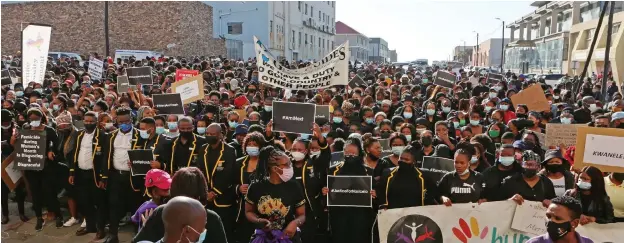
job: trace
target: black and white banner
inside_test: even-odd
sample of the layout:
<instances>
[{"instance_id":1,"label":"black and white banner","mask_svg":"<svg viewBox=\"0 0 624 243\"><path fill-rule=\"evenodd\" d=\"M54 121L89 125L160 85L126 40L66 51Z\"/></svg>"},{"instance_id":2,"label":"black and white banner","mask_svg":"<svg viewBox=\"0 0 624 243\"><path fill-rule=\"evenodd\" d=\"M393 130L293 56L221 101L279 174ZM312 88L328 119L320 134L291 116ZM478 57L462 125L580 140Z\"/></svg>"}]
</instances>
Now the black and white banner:
<instances>
[{"instance_id":1,"label":"black and white banner","mask_svg":"<svg viewBox=\"0 0 624 243\"><path fill-rule=\"evenodd\" d=\"M436 74L435 81L434 79L434 84L440 86L449 88L453 88L456 81L456 77L454 74L439 70Z\"/></svg>"},{"instance_id":2,"label":"black and white banner","mask_svg":"<svg viewBox=\"0 0 624 243\"><path fill-rule=\"evenodd\" d=\"M372 176L327 176L327 186L329 190L327 201L327 206L338 207L372 207L372 198L371 194L372 186Z\"/></svg>"},{"instance_id":3,"label":"black and white banner","mask_svg":"<svg viewBox=\"0 0 624 243\"><path fill-rule=\"evenodd\" d=\"M422 162L421 171L430 178L436 182L437 182L447 173L455 170L454 161L451 159L429 156L424 156Z\"/></svg>"},{"instance_id":4,"label":"black and white banner","mask_svg":"<svg viewBox=\"0 0 624 243\"><path fill-rule=\"evenodd\" d=\"M153 84L152 69L149 65L145 67L139 67L127 68L127 77L128 75L129 84L133 85L142 84L151 85Z\"/></svg>"},{"instance_id":5,"label":"black and white banner","mask_svg":"<svg viewBox=\"0 0 624 243\"><path fill-rule=\"evenodd\" d=\"M99 60L95 58L93 58L89 60L89 62L88 71L91 76L91 79L96 80L101 80L102 78L103 68L104 64L102 60Z\"/></svg>"},{"instance_id":6,"label":"black and white banner","mask_svg":"<svg viewBox=\"0 0 624 243\"><path fill-rule=\"evenodd\" d=\"M117 76L117 91L119 94L123 93L127 93L131 85L129 83L128 77L126 76ZM133 87L135 86L133 85L132 85Z\"/></svg>"},{"instance_id":7,"label":"black and white banner","mask_svg":"<svg viewBox=\"0 0 624 243\"><path fill-rule=\"evenodd\" d=\"M148 149L144 150L128 150L128 155L131 162L131 171L133 176L141 175L145 175L151 168L150 163L154 160L153 151L154 150Z\"/></svg>"},{"instance_id":8,"label":"black and white banner","mask_svg":"<svg viewBox=\"0 0 624 243\"><path fill-rule=\"evenodd\" d=\"M51 36L52 26L34 24L30 24L22 30L22 79L24 84L26 85L32 82L43 84L46 67Z\"/></svg>"},{"instance_id":9,"label":"black and white banner","mask_svg":"<svg viewBox=\"0 0 624 243\"><path fill-rule=\"evenodd\" d=\"M168 114L181 115L185 114L184 112L183 103L181 97L179 93L173 94L155 94L153 97L154 108L158 110L160 114Z\"/></svg>"},{"instance_id":10,"label":"black and white banner","mask_svg":"<svg viewBox=\"0 0 624 243\"><path fill-rule=\"evenodd\" d=\"M351 89L354 89L361 86L367 86L366 82L358 75L357 75L351 79L348 84Z\"/></svg>"},{"instance_id":11,"label":"black and white banner","mask_svg":"<svg viewBox=\"0 0 624 243\"><path fill-rule=\"evenodd\" d=\"M280 64L268 51L262 43L254 36L255 49L257 58L258 74L259 81L270 85L274 87L296 90L310 90L329 87L335 85L348 85L348 78L349 44L347 42L339 46L318 62L314 63L309 67L300 69L288 69Z\"/></svg>"},{"instance_id":12,"label":"black and white banner","mask_svg":"<svg viewBox=\"0 0 624 243\"><path fill-rule=\"evenodd\" d=\"M330 117L330 110L329 105L316 105L315 122L315 123L320 124L324 124L328 122Z\"/></svg>"},{"instance_id":13,"label":"black and white banner","mask_svg":"<svg viewBox=\"0 0 624 243\"><path fill-rule=\"evenodd\" d=\"M287 102L275 101L273 103L273 131L278 132L298 133L305 134L312 134L313 123L315 119L316 105L309 103Z\"/></svg>"},{"instance_id":14,"label":"black and white banner","mask_svg":"<svg viewBox=\"0 0 624 243\"><path fill-rule=\"evenodd\" d=\"M16 156L14 162L17 169L24 170L42 170L44 167L45 160L47 156L46 153L46 135L45 131L37 131L31 130L23 129L19 130L17 146L15 149Z\"/></svg>"}]
</instances>

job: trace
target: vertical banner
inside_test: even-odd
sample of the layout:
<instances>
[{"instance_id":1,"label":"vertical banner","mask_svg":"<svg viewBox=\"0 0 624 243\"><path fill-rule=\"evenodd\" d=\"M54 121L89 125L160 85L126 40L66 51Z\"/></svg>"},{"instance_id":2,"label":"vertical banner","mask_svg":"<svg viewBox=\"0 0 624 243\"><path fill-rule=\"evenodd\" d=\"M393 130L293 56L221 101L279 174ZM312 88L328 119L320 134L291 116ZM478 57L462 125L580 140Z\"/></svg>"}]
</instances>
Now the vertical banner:
<instances>
[{"instance_id":1,"label":"vertical banner","mask_svg":"<svg viewBox=\"0 0 624 243\"><path fill-rule=\"evenodd\" d=\"M182 80L186 78L195 76L199 75L199 71L197 70L182 69L178 69L177 71L176 69L175 80L176 82ZM203 77L202 75L202 79L203 81Z\"/></svg>"},{"instance_id":2,"label":"vertical banner","mask_svg":"<svg viewBox=\"0 0 624 243\"><path fill-rule=\"evenodd\" d=\"M25 86L29 83L33 82L42 84L44 79L44 74L45 74L49 48L51 35L52 26L41 25L37 24L30 24L22 30L22 79Z\"/></svg>"},{"instance_id":3,"label":"vertical banner","mask_svg":"<svg viewBox=\"0 0 624 243\"><path fill-rule=\"evenodd\" d=\"M315 122L320 125L320 124L324 124L328 122L329 122L330 114L330 106L328 105L316 105L316 111L315 118Z\"/></svg>"},{"instance_id":4,"label":"vertical banner","mask_svg":"<svg viewBox=\"0 0 624 243\"><path fill-rule=\"evenodd\" d=\"M91 73L91 79L96 80L101 80L102 78L103 68L104 64L103 61L99 60L95 58L92 58L89 62L88 71L90 75Z\"/></svg>"}]
</instances>

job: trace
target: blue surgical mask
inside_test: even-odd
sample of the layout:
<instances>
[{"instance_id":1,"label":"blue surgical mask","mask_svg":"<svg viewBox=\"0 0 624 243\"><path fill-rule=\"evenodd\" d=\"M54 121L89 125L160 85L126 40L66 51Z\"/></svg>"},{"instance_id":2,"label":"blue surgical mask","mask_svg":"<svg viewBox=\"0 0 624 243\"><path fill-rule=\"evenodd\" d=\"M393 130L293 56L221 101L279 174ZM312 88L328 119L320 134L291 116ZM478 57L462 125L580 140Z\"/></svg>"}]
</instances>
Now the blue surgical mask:
<instances>
[{"instance_id":1,"label":"blue surgical mask","mask_svg":"<svg viewBox=\"0 0 624 243\"><path fill-rule=\"evenodd\" d=\"M127 133L132 130L132 125L130 124L124 123L119 125L119 129L122 131L120 132Z\"/></svg>"},{"instance_id":2,"label":"blue surgical mask","mask_svg":"<svg viewBox=\"0 0 624 243\"><path fill-rule=\"evenodd\" d=\"M250 146L246 147L246 153L250 156L258 156L259 154L259 148L257 147L248 147Z\"/></svg>"},{"instance_id":3,"label":"blue surgical mask","mask_svg":"<svg viewBox=\"0 0 624 243\"><path fill-rule=\"evenodd\" d=\"M156 130L156 133L160 135L161 134L165 133L166 132L164 127L156 127L155 132Z\"/></svg>"},{"instance_id":4,"label":"blue surgical mask","mask_svg":"<svg viewBox=\"0 0 624 243\"><path fill-rule=\"evenodd\" d=\"M24 92L22 91L16 91L15 93L17 97L22 97L24 94Z\"/></svg>"},{"instance_id":5,"label":"blue surgical mask","mask_svg":"<svg viewBox=\"0 0 624 243\"><path fill-rule=\"evenodd\" d=\"M60 106L56 104L53 105L53 110L56 111L58 111L60 108Z\"/></svg>"},{"instance_id":6,"label":"blue surgical mask","mask_svg":"<svg viewBox=\"0 0 624 243\"><path fill-rule=\"evenodd\" d=\"M412 113L410 112L404 112L403 114L404 118L408 119L412 118Z\"/></svg>"},{"instance_id":7,"label":"blue surgical mask","mask_svg":"<svg viewBox=\"0 0 624 243\"><path fill-rule=\"evenodd\" d=\"M459 128L460 125L459 122L454 121L453 124L455 129L456 127L456 129Z\"/></svg>"},{"instance_id":8,"label":"blue surgical mask","mask_svg":"<svg viewBox=\"0 0 624 243\"><path fill-rule=\"evenodd\" d=\"M374 118L366 118L365 120L367 124L373 124L374 122Z\"/></svg>"},{"instance_id":9,"label":"blue surgical mask","mask_svg":"<svg viewBox=\"0 0 624 243\"><path fill-rule=\"evenodd\" d=\"M301 138L305 140L308 140L310 137L310 135L308 134L301 134Z\"/></svg>"},{"instance_id":10,"label":"blue surgical mask","mask_svg":"<svg viewBox=\"0 0 624 243\"><path fill-rule=\"evenodd\" d=\"M237 128L235 127L239 124L235 121L228 121L228 123L229 127L233 128Z\"/></svg>"},{"instance_id":11,"label":"blue surgical mask","mask_svg":"<svg viewBox=\"0 0 624 243\"><path fill-rule=\"evenodd\" d=\"M490 92L489 94L489 98L493 98L497 97L497 93L494 92Z\"/></svg>"},{"instance_id":12,"label":"blue surgical mask","mask_svg":"<svg viewBox=\"0 0 624 243\"><path fill-rule=\"evenodd\" d=\"M405 135L406 138L408 142L410 142L412 138L412 135Z\"/></svg>"},{"instance_id":13,"label":"blue surgical mask","mask_svg":"<svg viewBox=\"0 0 624 243\"><path fill-rule=\"evenodd\" d=\"M177 122L167 122L168 127L170 130L174 130L177 129Z\"/></svg>"},{"instance_id":14,"label":"blue surgical mask","mask_svg":"<svg viewBox=\"0 0 624 243\"><path fill-rule=\"evenodd\" d=\"M326 132L327 133L322 133L322 135L325 139L327 137L328 133Z\"/></svg>"},{"instance_id":15,"label":"blue surgical mask","mask_svg":"<svg viewBox=\"0 0 624 243\"><path fill-rule=\"evenodd\" d=\"M197 127L197 130L198 134L202 135L205 134L206 130L206 127Z\"/></svg>"},{"instance_id":16,"label":"blue surgical mask","mask_svg":"<svg viewBox=\"0 0 624 243\"><path fill-rule=\"evenodd\" d=\"M470 123L471 125L475 126L479 125L479 122L481 121L477 120L472 120L471 118Z\"/></svg>"},{"instance_id":17,"label":"blue surgical mask","mask_svg":"<svg viewBox=\"0 0 624 243\"><path fill-rule=\"evenodd\" d=\"M504 166L509 166L513 164L515 160L516 159L512 156L502 156L500 157L499 158L499 162Z\"/></svg>"},{"instance_id":18,"label":"blue surgical mask","mask_svg":"<svg viewBox=\"0 0 624 243\"><path fill-rule=\"evenodd\" d=\"M488 112L492 110L492 107L488 106L485 106L484 109L487 113Z\"/></svg>"},{"instance_id":19,"label":"blue surgical mask","mask_svg":"<svg viewBox=\"0 0 624 243\"><path fill-rule=\"evenodd\" d=\"M474 156L472 156L470 163L472 164L476 164L478 161L478 157Z\"/></svg>"},{"instance_id":20,"label":"blue surgical mask","mask_svg":"<svg viewBox=\"0 0 624 243\"><path fill-rule=\"evenodd\" d=\"M333 117L333 122L336 123L341 123L342 121L342 117Z\"/></svg>"},{"instance_id":21,"label":"blue surgical mask","mask_svg":"<svg viewBox=\"0 0 624 243\"><path fill-rule=\"evenodd\" d=\"M148 134L147 130L139 130L139 131L141 138L146 139L150 138L149 137L149 132Z\"/></svg>"},{"instance_id":22,"label":"blue surgical mask","mask_svg":"<svg viewBox=\"0 0 624 243\"><path fill-rule=\"evenodd\" d=\"M426 111L427 115L430 115L431 116L435 114L435 109L427 109Z\"/></svg>"},{"instance_id":23,"label":"blue surgical mask","mask_svg":"<svg viewBox=\"0 0 624 243\"><path fill-rule=\"evenodd\" d=\"M394 155L399 156L401 153L405 148L405 146L392 146L391 150Z\"/></svg>"},{"instance_id":24,"label":"blue surgical mask","mask_svg":"<svg viewBox=\"0 0 624 243\"><path fill-rule=\"evenodd\" d=\"M37 88L33 90L36 91L41 94L42 92L43 94L43 89L39 88Z\"/></svg>"},{"instance_id":25,"label":"blue surgical mask","mask_svg":"<svg viewBox=\"0 0 624 243\"><path fill-rule=\"evenodd\" d=\"M507 111L509 107L509 105L500 105L500 109L503 111Z\"/></svg>"},{"instance_id":26,"label":"blue surgical mask","mask_svg":"<svg viewBox=\"0 0 624 243\"><path fill-rule=\"evenodd\" d=\"M39 127L41 124L41 120L34 120L30 122L30 126L33 127Z\"/></svg>"},{"instance_id":27,"label":"blue surgical mask","mask_svg":"<svg viewBox=\"0 0 624 243\"><path fill-rule=\"evenodd\" d=\"M590 182L585 182L579 179L577 183L577 186L582 190L587 190L591 189L591 185L592 186Z\"/></svg>"},{"instance_id":28,"label":"blue surgical mask","mask_svg":"<svg viewBox=\"0 0 624 243\"><path fill-rule=\"evenodd\" d=\"M560 119L561 123L562 124L571 124L572 122L572 118L563 117Z\"/></svg>"},{"instance_id":29,"label":"blue surgical mask","mask_svg":"<svg viewBox=\"0 0 624 243\"><path fill-rule=\"evenodd\" d=\"M265 105L264 108L265 111L270 112L272 111L272 106Z\"/></svg>"},{"instance_id":30,"label":"blue surgical mask","mask_svg":"<svg viewBox=\"0 0 624 243\"><path fill-rule=\"evenodd\" d=\"M442 110L444 113L449 113L451 111L451 107L444 106L443 105Z\"/></svg>"}]
</instances>

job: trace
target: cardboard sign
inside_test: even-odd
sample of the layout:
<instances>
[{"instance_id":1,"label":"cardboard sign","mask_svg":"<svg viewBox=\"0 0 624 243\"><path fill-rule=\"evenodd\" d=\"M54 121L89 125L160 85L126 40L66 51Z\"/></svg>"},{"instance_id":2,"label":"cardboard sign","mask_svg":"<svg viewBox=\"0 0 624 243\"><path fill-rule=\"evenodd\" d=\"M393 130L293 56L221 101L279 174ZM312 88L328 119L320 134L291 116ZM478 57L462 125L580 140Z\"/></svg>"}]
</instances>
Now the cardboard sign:
<instances>
[{"instance_id":1,"label":"cardboard sign","mask_svg":"<svg viewBox=\"0 0 624 243\"><path fill-rule=\"evenodd\" d=\"M179 93L173 94L155 94L153 97L154 108L158 110L160 114L166 114L183 115L184 113L183 103L181 97Z\"/></svg>"},{"instance_id":2,"label":"cardboard sign","mask_svg":"<svg viewBox=\"0 0 624 243\"><path fill-rule=\"evenodd\" d=\"M526 104L530 111L550 111L550 106L546 98L543 90L540 85L533 85L529 87L510 97L514 106L521 104Z\"/></svg>"},{"instance_id":3,"label":"cardboard sign","mask_svg":"<svg viewBox=\"0 0 624 243\"><path fill-rule=\"evenodd\" d=\"M135 87L135 85L131 85L130 86L129 81L127 76L117 76L117 91L119 94L123 93L127 93L130 87Z\"/></svg>"},{"instance_id":4,"label":"cardboard sign","mask_svg":"<svg viewBox=\"0 0 624 243\"><path fill-rule=\"evenodd\" d=\"M575 145L577 140L577 127L587 127L587 124L556 124L546 123L546 147L555 146L559 146L563 144L567 147Z\"/></svg>"},{"instance_id":5,"label":"cardboard sign","mask_svg":"<svg viewBox=\"0 0 624 243\"><path fill-rule=\"evenodd\" d=\"M577 132L577 137L576 148L574 156L574 167L580 169L585 166L589 165L597 167L603 172L620 172L624 173L624 129L610 128L582 127L578 127Z\"/></svg>"},{"instance_id":6,"label":"cardboard sign","mask_svg":"<svg viewBox=\"0 0 624 243\"><path fill-rule=\"evenodd\" d=\"M491 84L502 82L504 80L504 76L500 74L490 73L489 72L487 82Z\"/></svg>"},{"instance_id":7,"label":"cardboard sign","mask_svg":"<svg viewBox=\"0 0 624 243\"><path fill-rule=\"evenodd\" d=\"M246 110L242 109L236 109L234 110L239 116L239 121L237 122L241 123L247 118L247 114Z\"/></svg>"},{"instance_id":8,"label":"cardboard sign","mask_svg":"<svg viewBox=\"0 0 624 243\"><path fill-rule=\"evenodd\" d=\"M511 228L517 230L537 235L541 235L547 233L545 224L548 220L545 214L546 208L542 206L542 202L529 201L525 201L522 205L517 205L514 214L512 221Z\"/></svg>"},{"instance_id":9,"label":"cardboard sign","mask_svg":"<svg viewBox=\"0 0 624 243\"><path fill-rule=\"evenodd\" d=\"M199 70L178 69L177 69L176 72L175 76L175 80L176 82L184 79L187 78L199 75ZM203 82L203 77L202 80ZM203 90L203 87L202 88Z\"/></svg>"},{"instance_id":10,"label":"cardboard sign","mask_svg":"<svg viewBox=\"0 0 624 243\"><path fill-rule=\"evenodd\" d=\"M351 89L352 89L363 86L367 86L366 82L358 75L357 75L351 79L348 84Z\"/></svg>"},{"instance_id":11,"label":"cardboard sign","mask_svg":"<svg viewBox=\"0 0 624 243\"><path fill-rule=\"evenodd\" d=\"M152 69L149 65L144 67L139 67L127 68L127 75L129 82L129 84L134 85L140 84L151 85L153 84Z\"/></svg>"},{"instance_id":12,"label":"cardboard sign","mask_svg":"<svg viewBox=\"0 0 624 243\"><path fill-rule=\"evenodd\" d=\"M171 86L173 93L179 93L182 98L184 105L198 100L203 100L204 96L203 76L199 75L198 76L194 76L186 78L180 81L173 83Z\"/></svg>"},{"instance_id":13,"label":"cardboard sign","mask_svg":"<svg viewBox=\"0 0 624 243\"><path fill-rule=\"evenodd\" d=\"M315 122L315 123L320 124L324 124L328 122L330 117L330 106L328 105L316 105Z\"/></svg>"},{"instance_id":14,"label":"cardboard sign","mask_svg":"<svg viewBox=\"0 0 624 243\"><path fill-rule=\"evenodd\" d=\"M94 80L101 80L102 78L103 70L103 66L104 64L102 60L97 60L99 59L92 58L89 62L88 71L90 75L91 73L91 78Z\"/></svg>"},{"instance_id":15,"label":"cardboard sign","mask_svg":"<svg viewBox=\"0 0 624 243\"><path fill-rule=\"evenodd\" d=\"M3 181L12 192L21 181L22 177L22 171L18 169L15 165L14 161L16 154L15 151L5 158L3 155L1 176Z\"/></svg>"},{"instance_id":16,"label":"cardboard sign","mask_svg":"<svg viewBox=\"0 0 624 243\"><path fill-rule=\"evenodd\" d=\"M456 77L454 74L439 70L436 74L436 76L433 84L438 85L443 87L452 88L454 87L456 81Z\"/></svg>"},{"instance_id":17,"label":"cardboard sign","mask_svg":"<svg viewBox=\"0 0 624 243\"><path fill-rule=\"evenodd\" d=\"M141 175L145 175L151 168L150 163L154 160L153 150L149 149L144 150L128 150L128 155L131 162L131 171L133 176Z\"/></svg>"},{"instance_id":18,"label":"cardboard sign","mask_svg":"<svg viewBox=\"0 0 624 243\"><path fill-rule=\"evenodd\" d=\"M342 151L338 152L335 152L331 153L330 166L331 167L342 162L344 162L344 152Z\"/></svg>"},{"instance_id":19,"label":"cardboard sign","mask_svg":"<svg viewBox=\"0 0 624 243\"><path fill-rule=\"evenodd\" d=\"M31 130L21 129L18 134L17 145L15 148L15 152L16 156L14 160L15 165L17 169L24 170L42 170L44 167L45 159L47 158L46 149L46 135L45 131L37 131Z\"/></svg>"},{"instance_id":20,"label":"cardboard sign","mask_svg":"<svg viewBox=\"0 0 624 243\"><path fill-rule=\"evenodd\" d=\"M273 101L273 132L282 132L306 134L312 134L312 129L315 116L316 108L314 104L307 103L289 102Z\"/></svg>"},{"instance_id":21,"label":"cardboard sign","mask_svg":"<svg viewBox=\"0 0 624 243\"><path fill-rule=\"evenodd\" d=\"M334 207L372 207L372 198L371 194L372 186L372 176L327 176L327 187L329 188L329 192L327 196L327 206Z\"/></svg>"},{"instance_id":22,"label":"cardboard sign","mask_svg":"<svg viewBox=\"0 0 624 243\"><path fill-rule=\"evenodd\" d=\"M454 165L454 161L451 159L443 158L439 157L425 156L424 155L421 167L421 171L426 175L433 180L437 182L447 173L455 170Z\"/></svg>"}]
</instances>

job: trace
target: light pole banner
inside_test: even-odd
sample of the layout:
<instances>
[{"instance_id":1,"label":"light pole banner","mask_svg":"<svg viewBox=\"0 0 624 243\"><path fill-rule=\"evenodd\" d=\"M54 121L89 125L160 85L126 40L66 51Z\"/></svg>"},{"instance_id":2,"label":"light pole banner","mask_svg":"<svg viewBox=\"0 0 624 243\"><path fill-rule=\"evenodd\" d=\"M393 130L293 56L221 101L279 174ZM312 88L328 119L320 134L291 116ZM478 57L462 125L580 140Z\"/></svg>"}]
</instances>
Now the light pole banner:
<instances>
[{"instance_id":1,"label":"light pole banner","mask_svg":"<svg viewBox=\"0 0 624 243\"><path fill-rule=\"evenodd\" d=\"M34 82L42 84L44 79L44 74L45 74L49 48L52 28L51 26L38 25L34 24L30 24L22 30L22 79L25 86L30 82Z\"/></svg>"}]
</instances>

